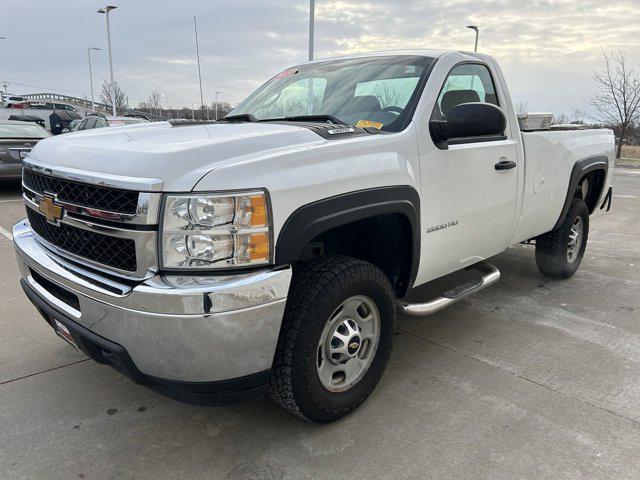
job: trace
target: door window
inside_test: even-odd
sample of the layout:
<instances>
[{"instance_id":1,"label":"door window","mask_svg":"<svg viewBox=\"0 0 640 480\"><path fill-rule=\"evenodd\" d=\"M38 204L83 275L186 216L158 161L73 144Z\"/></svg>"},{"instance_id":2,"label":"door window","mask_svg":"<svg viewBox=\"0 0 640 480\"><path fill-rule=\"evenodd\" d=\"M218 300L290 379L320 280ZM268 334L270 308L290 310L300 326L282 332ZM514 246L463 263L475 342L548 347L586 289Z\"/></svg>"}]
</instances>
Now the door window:
<instances>
[{"instance_id":1,"label":"door window","mask_svg":"<svg viewBox=\"0 0 640 480\"><path fill-rule=\"evenodd\" d=\"M499 106L495 86L489 70L486 66L479 64L462 64L453 68L449 74L444 84L439 96L433 113L432 118L445 118L449 111L454 107L462 103L477 102L488 103Z\"/></svg>"}]
</instances>

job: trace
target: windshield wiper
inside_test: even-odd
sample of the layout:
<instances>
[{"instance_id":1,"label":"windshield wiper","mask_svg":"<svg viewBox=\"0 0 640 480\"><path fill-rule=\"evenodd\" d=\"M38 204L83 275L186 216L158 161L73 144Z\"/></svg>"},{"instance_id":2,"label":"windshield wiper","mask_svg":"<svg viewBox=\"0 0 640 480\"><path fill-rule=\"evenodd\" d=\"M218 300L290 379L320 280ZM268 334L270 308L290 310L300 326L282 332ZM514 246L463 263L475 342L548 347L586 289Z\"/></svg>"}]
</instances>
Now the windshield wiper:
<instances>
[{"instance_id":1,"label":"windshield wiper","mask_svg":"<svg viewBox=\"0 0 640 480\"><path fill-rule=\"evenodd\" d=\"M243 113L245 114L230 115L223 117L221 121L226 121L231 123L240 122L246 122L255 123L259 121L256 117L248 113Z\"/></svg>"},{"instance_id":2,"label":"windshield wiper","mask_svg":"<svg viewBox=\"0 0 640 480\"><path fill-rule=\"evenodd\" d=\"M330 122L337 125L348 125L347 123L330 114L320 114L318 115L305 115L289 116L278 118L264 119L259 121L263 122L268 121L281 121L302 122L306 121L311 122L321 122L323 123Z\"/></svg>"}]
</instances>

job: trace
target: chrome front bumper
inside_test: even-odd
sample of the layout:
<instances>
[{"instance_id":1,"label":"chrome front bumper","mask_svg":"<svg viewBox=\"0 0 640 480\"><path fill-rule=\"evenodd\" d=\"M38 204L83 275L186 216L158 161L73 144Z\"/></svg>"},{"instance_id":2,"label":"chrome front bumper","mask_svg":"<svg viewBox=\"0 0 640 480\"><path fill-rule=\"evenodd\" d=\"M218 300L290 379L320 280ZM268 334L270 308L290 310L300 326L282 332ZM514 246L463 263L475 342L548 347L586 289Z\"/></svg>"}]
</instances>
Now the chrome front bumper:
<instances>
[{"instance_id":1,"label":"chrome front bumper","mask_svg":"<svg viewBox=\"0 0 640 480\"><path fill-rule=\"evenodd\" d=\"M23 283L56 310L94 334L124 348L139 371L146 375L161 379L182 382L219 382L267 371L271 368L291 278L291 268L286 268L223 276L156 276L138 283L125 282L84 269L59 257L42 246L25 219L13 225L13 233L19 268ZM74 307L43 285L46 281L77 296L78 304ZM38 275L46 280L37 282Z\"/></svg>"}]
</instances>

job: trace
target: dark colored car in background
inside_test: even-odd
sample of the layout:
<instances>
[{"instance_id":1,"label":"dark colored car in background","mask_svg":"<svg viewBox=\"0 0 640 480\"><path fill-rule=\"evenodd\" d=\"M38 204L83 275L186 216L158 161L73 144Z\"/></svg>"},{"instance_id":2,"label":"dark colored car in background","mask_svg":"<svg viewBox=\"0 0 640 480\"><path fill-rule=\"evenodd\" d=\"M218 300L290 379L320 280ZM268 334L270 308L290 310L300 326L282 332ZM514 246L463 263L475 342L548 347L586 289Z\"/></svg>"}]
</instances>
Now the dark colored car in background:
<instances>
[{"instance_id":1,"label":"dark colored car in background","mask_svg":"<svg viewBox=\"0 0 640 480\"><path fill-rule=\"evenodd\" d=\"M8 120L13 120L18 121L35 123L39 125L44 128L45 128L45 120L40 117L33 115L13 115L9 116Z\"/></svg>"},{"instance_id":2,"label":"dark colored car in background","mask_svg":"<svg viewBox=\"0 0 640 480\"><path fill-rule=\"evenodd\" d=\"M22 171L22 160L26 157L37 142L44 138L51 137L50 133L40 126L32 122L14 121L7 120L0 122L0 179L20 179Z\"/></svg>"}]
</instances>

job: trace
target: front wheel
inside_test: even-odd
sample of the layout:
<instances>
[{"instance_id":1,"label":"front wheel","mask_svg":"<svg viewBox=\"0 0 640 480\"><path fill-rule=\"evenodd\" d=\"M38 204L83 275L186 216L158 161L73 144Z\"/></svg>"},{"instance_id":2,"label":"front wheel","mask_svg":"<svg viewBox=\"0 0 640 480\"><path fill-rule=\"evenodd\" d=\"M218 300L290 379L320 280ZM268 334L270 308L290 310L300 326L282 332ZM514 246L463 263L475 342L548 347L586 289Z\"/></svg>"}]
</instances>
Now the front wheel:
<instances>
[{"instance_id":1,"label":"front wheel","mask_svg":"<svg viewBox=\"0 0 640 480\"><path fill-rule=\"evenodd\" d=\"M351 412L365 400L377 384L387 364L392 349L395 321L394 294L386 275L374 265L348 257L328 256L319 258L294 268L294 275L275 356L272 376L268 389L268 394L282 406L308 420L323 423L334 421Z\"/></svg>"},{"instance_id":2,"label":"front wheel","mask_svg":"<svg viewBox=\"0 0 640 480\"><path fill-rule=\"evenodd\" d=\"M587 244L589 228L589 213L587 205L582 198L574 198L562 223L555 229L541 236L536 239L536 263L540 272L548 277L566 279L573 275L580 265Z\"/></svg>"}]
</instances>

